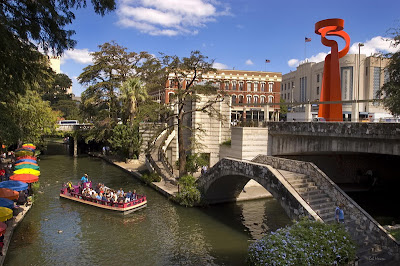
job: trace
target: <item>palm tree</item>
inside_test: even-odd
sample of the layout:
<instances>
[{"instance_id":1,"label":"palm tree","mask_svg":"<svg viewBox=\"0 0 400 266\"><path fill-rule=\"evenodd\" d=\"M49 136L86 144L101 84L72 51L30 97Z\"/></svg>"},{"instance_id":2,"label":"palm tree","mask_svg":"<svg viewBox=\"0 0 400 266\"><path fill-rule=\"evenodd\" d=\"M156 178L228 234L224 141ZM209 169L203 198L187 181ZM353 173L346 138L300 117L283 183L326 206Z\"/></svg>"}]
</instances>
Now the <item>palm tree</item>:
<instances>
[{"instance_id":1,"label":"palm tree","mask_svg":"<svg viewBox=\"0 0 400 266\"><path fill-rule=\"evenodd\" d=\"M124 117L122 118L124 124L128 122L132 125L137 111L138 103L145 101L148 96L146 89L140 79L135 77L136 78L130 78L123 83L120 89Z\"/></svg>"}]
</instances>

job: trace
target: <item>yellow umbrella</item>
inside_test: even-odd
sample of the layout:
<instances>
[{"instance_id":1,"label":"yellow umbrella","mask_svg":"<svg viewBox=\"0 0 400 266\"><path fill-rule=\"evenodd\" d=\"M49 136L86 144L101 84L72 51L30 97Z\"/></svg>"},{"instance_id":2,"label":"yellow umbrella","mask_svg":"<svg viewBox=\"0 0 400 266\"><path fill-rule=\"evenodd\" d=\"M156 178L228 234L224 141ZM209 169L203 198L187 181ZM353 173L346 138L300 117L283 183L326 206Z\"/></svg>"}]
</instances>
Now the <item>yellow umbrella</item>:
<instances>
[{"instance_id":1,"label":"yellow umbrella","mask_svg":"<svg viewBox=\"0 0 400 266\"><path fill-rule=\"evenodd\" d=\"M38 176L40 175L40 171L34 169L28 168L24 168L22 169L16 170L15 169L14 174L30 174Z\"/></svg>"},{"instance_id":2,"label":"yellow umbrella","mask_svg":"<svg viewBox=\"0 0 400 266\"><path fill-rule=\"evenodd\" d=\"M7 220L12 218L13 216L13 211L11 209L4 207L0 207L0 221L2 222L7 221Z\"/></svg>"}]
</instances>

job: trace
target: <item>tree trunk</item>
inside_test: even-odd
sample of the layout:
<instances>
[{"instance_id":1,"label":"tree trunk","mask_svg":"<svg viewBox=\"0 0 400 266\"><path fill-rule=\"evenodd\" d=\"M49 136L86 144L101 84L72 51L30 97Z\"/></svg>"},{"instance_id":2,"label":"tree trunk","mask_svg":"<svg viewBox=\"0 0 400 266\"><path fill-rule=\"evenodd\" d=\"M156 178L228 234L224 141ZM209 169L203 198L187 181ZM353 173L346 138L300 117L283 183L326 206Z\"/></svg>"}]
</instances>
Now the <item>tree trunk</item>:
<instances>
[{"instance_id":1,"label":"tree trunk","mask_svg":"<svg viewBox=\"0 0 400 266\"><path fill-rule=\"evenodd\" d=\"M183 126L183 120L181 116L181 114L179 114L178 117L178 139L179 159L179 177L186 175L186 154L184 145Z\"/></svg>"}]
</instances>

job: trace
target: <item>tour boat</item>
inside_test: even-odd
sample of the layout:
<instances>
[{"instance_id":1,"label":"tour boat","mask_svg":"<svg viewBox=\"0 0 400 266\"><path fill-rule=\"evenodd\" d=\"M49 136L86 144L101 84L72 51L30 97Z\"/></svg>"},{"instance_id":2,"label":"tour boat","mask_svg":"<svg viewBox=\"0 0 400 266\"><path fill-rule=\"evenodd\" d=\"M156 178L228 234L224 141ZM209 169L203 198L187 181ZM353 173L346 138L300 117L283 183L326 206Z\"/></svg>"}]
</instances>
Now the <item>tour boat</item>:
<instances>
[{"instance_id":1,"label":"tour boat","mask_svg":"<svg viewBox=\"0 0 400 266\"><path fill-rule=\"evenodd\" d=\"M68 199L85 204L93 206L104 209L115 211L121 213L125 215L133 212L143 208L147 206L147 201L146 196L142 195L137 195L135 199L131 201L122 203L112 202L96 199L82 195L80 192L80 187L77 185L72 185L69 187L68 185L64 185L60 192L60 197ZM91 187L91 182L87 182L84 186Z\"/></svg>"}]
</instances>

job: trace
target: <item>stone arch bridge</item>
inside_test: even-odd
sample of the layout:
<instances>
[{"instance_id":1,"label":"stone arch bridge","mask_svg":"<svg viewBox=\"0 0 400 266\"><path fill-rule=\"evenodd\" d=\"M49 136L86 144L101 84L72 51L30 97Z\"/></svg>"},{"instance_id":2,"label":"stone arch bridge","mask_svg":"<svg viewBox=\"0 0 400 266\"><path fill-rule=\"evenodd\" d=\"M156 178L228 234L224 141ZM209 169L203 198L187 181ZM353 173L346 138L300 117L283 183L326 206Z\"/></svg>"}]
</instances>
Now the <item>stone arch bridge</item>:
<instances>
[{"instance_id":1,"label":"stone arch bridge","mask_svg":"<svg viewBox=\"0 0 400 266\"><path fill-rule=\"evenodd\" d=\"M251 179L256 181L269 191L280 204L291 219L297 219L301 216L307 216L313 219L327 223L334 222L334 212L337 201L345 204L346 224L347 230L358 245L357 255L360 259L360 263L368 263L371 256L382 258L385 263L392 262L397 263L399 259L400 249L399 243L374 219L346 194L317 167L313 163L286 159L263 155L259 155L251 161L228 158L222 159L197 180L198 186L202 193L205 200L211 204L224 202L235 201L247 182Z\"/></svg>"}]
</instances>

